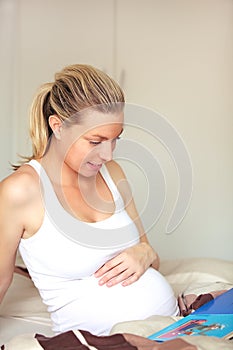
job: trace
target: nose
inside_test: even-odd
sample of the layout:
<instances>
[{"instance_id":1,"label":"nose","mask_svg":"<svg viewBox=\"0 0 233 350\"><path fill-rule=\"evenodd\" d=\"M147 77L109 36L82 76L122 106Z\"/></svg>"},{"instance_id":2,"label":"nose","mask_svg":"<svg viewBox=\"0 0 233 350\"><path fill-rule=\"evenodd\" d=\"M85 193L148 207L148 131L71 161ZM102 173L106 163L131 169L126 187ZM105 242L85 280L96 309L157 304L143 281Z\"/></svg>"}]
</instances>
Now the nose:
<instances>
[{"instance_id":1,"label":"nose","mask_svg":"<svg viewBox=\"0 0 233 350\"><path fill-rule=\"evenodd\" d=\"M106 162L112 160L114 147L111 141L112 140L108 140L101 143L99 151L99 155L102 160Z\"/></svg>"}]
</instances>

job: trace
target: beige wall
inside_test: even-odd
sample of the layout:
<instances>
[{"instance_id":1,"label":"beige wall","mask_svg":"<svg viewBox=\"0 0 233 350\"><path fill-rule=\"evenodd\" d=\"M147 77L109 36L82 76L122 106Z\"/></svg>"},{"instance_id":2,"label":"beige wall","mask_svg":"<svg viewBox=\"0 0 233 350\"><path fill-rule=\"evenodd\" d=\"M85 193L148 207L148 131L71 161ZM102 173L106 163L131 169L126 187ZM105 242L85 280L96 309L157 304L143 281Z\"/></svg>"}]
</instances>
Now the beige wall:
<instances>
[{"instance_id":1,"label":"beige wall","mask_svg":"<svg viewBox=\"0 0 233 350\"><path fill-rule=\"evenodd\" d=\"M1 178L9 173L8 160L15 161L17 152L27 154L30 148L27 133L27 110L36 87L42 83L53 78L53 73L65 65L76 62L90 63L103 69L123 83L128 102L137 104L154 109L167 118L183 139L189 151L193 169L193 192L189 209L182 222L171 235L165 234L165 228L177 195L178 185L176 170L169 155L161 144L156 144L145 135L141 135L141 142L151 148L159 160L165 175L167 186L167 196L165 206L160 218L149 234L149 239L158 250L163 258L194 256L206 256L233 259L232 249L233 243L233 139L232 135L233 129L233 2L229 0L135 0L82 0L40 0L2 0L1 5L1 12L8 21L0 21L3 28L1 40L5 55L1 57L2 79L0 83L1 93ZM145 190L143 180L135 184L134 170L124 164L126 170L135 189L135 196L139 209ZM154 208L149 208L152 216Z\"/></svg>"}]
</instances>

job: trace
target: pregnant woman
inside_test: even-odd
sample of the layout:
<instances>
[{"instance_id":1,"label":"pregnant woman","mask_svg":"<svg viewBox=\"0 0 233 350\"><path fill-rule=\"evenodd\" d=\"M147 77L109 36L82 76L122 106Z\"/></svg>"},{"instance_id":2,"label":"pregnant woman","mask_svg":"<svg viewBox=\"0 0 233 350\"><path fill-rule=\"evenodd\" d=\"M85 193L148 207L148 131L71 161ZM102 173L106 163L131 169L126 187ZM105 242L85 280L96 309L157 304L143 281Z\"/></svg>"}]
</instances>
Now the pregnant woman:
<instances>
[{"instance_id":1,"label":"pregnant woman","mask_svg":"<svg viewBox=\"0 0 233 350\"><path fill-rule=\"evenodd\" d=\"M2 181L0 188L0 301L2 300L12 280L16 254L18 247L31 277L50 313L54 332L59 333L74 329L83 329L98 335L107 335L113 325L119 322L146 318L152 315L176 315L178 310L176 299L171 288L163 276L158 272L159 262L158 255L149 244L133 201L127 181L121 168L112 158L113 152L124 127L124 95L117 83L104 73L90 66L84 65L71 65L55 75L55 81L43 85L35 96L30 113L30 132L33 154L19 166L15 166L15 172Z\"/></svg>"}]
</instances>

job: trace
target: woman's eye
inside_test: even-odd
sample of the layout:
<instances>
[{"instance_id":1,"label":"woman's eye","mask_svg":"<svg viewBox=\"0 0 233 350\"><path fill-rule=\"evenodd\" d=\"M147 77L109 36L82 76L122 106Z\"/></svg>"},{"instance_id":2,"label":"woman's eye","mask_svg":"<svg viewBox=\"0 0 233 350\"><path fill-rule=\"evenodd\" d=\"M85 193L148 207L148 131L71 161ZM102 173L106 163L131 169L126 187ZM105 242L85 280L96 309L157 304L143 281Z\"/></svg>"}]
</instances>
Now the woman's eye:
<instances>
[{"instance_id":1,"label":"woman's eye","mask_svg":"<svg viewBox=\"0 0 233 350\"><path fill-rule=\"evenodd\" d=\"M88 142L92 145L98 145L102 143L102 141L97 141L91 140ZM120 136L117 137L111 140L111 142L115 142L120 139Z\"/></svg>"},{"instance_id":2,"label":"woman's eye","mask_svg":"<svg viewBox=\"0 0 233 350\"><path fill-rule=\"evenodd\" d=\"M100 141L90 141L89 140L90 144L95 145L97 145L101 143Z\"/></svg>"}]
</instances>

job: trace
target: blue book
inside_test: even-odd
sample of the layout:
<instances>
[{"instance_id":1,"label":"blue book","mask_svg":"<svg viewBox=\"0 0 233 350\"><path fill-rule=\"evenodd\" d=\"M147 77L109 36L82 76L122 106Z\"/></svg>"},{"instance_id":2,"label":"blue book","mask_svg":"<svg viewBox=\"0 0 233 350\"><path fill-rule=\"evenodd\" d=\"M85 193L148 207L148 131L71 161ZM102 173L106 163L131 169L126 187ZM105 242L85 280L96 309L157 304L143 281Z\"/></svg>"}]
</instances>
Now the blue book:
<instances>
[{"instance_id":1,"label":"blue book","mask_svg":"<svg viewBox=\"0 0 233 350\"><path fill-rule=\"evenodd\" d=\"M232 314L233 316L233 288L232 288L214 299L203 305L199 308L195 310L193 314Z\"/></svg>"},{"instance_id":2,"label":"blue book","mask_svg":"<svg viewBox=\"0 0 233 350\"><path fill-rule=\"evenodd\" d=\"M158 342L162 342L184 336L188 335L197 336L202 335L209 336L213 336L226 339L233 340L233 314L197 314L193 313L183 318L169 326L160 331L155 333L148 337L149 339L154 340Z\"/></svg>"}]
</instances>

